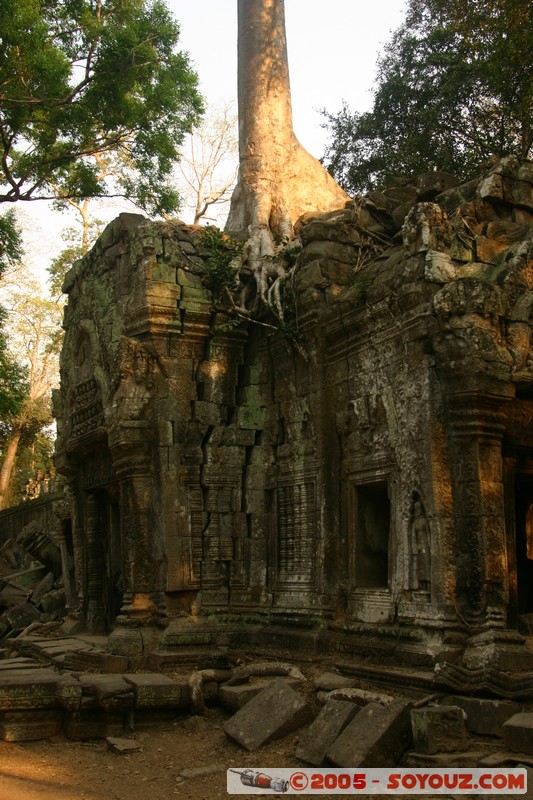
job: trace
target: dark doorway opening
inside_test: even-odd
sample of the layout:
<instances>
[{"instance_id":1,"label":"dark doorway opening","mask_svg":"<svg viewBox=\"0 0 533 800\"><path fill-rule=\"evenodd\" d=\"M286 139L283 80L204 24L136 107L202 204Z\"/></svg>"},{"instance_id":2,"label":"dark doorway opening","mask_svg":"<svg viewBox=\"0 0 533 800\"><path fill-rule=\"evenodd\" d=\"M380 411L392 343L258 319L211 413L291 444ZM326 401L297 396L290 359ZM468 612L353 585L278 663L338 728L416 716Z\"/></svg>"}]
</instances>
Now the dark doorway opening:
<instances>
[{"instance_id":1,"label":"dark doorway opening","mask_svg":"<svg viewBox=\"0 0 533 800\"><path fill-rule=\"evenodd\" d=\"M381 481L377 483L357 485L355 491L355 586L360 587L388 588L389 577L390 504L387 481Z\"/></svg>"}]
</instances>

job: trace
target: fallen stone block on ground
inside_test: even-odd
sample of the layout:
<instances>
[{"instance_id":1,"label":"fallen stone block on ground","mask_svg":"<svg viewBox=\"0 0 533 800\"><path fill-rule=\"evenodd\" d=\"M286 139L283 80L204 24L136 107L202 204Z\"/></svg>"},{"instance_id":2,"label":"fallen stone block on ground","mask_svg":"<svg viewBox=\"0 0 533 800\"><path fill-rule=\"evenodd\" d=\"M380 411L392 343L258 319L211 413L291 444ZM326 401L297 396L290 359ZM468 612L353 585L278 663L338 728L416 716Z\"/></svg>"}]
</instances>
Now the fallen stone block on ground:
<instances>
[{"instance_id":1,"label":"fallen stone block on ground","mask_svg":"<svg viewBox=\"0 0 533 800\"><path fill-rule=\"evenodd\" d=\"M93 707L97 705L105 711L112 712L127 711L133 707L134 701L134 694L132 685L125 680L122 676L109 674L105 675L91 674L81 674L78 678L83 690L82 708L86 699L85 707ZM96 701L91 703L92 697Z\"/></svg>"},{"instance_id":2,"label":"fallen stone block on ground","mask_svg":"<svg viewBox=\"0 0 533 800\"><path fill-rule=\"evenodd\" d=\"M167 676L153 673L139 673L137 674L126 674L122 677L133 688L136 710L168 708L177 708L187 702L187 685L181 685Z\"/></svg>"},{"instance_id":3,"label":"fallen stone block on ground","mask_svg":"<svg viewBox=\"0 0 533 800\"><path fill-rule=\"evenodd\" d=\"M533 755L533 713L524 712L513 715L510 719L506 721L502 727L503 731L503 737L506 748L516 753L521 753Z\"/></svg>"},{"instance_id":4,"label":"fallen stone block on ground","mask_svg":"<svg viewBox=\"0 0 533 800\"><path fill-rule=\"evenodd\" d=\"M254 682L233 685L221 684L218 691L218 698L221 705L231 711L236 711L243 707L254 697L263 691L275 680L285 683L292 688L296 689L301 682L300 680L289 678L262 678L252 681Z\"/></svg>"},{"instance_id":5,"label":"fallen stone block on ground","mask_svg":"<svg viewBox=\"0 0 533 800\"><path fill-rule=\"evenodd\" d=\"M523 707L519 703L507 700L487 699L455 695L442 699L446 705L457 705L466 712L466 727L471 733L503 737L503 724L514 715L523 711Z\"/></svg>"},{"instance_id":6,"label":"fallen stone block on ground","mask_svg":"<svg viewBox=\"0 0 533 800\"><path fill-rule=\"evenodd\" d=\"M57 706L56 687L60 676L51 669L18 670L15 674L1 674L0 679L0 710L42 709Z\"/></svg>"},{"instance_id":7,"label":"fallen stone block on ground","mask_svg":"<svg viewBox=\"0 0 533 800\"><path fill-rule=\"evenodd\" d=\"M107 747L109 751L119 754L128 754L142 751L143 748L141 743L135 740L108 736L106 739Z\"/></svg>"},{"instance_id":8,"label":"fallen stone block on ground","mask_svg":"<svg viewBox=\"0 0 533 800\"><path fill-rule=\"evenodd\" d=\"M313 712L301 696L283 681L275 680L265 689L250 701L224 724L224 730L227 735L247 750L252 751L269 741L280 738L296 730L313 719Z\"/></svg>"},{"instance_id":9,"label":"fallen stone block on ground","mask_svg":"<svg viewBox=\"0 0 533 800\"><path fill-rule=\"evenodd\" d=\"M467 733L465 725L465 712L457 706L447 706L441 705L411 710L411 719L414 747L417 752L428 754L434 754L440 752L453 752L467 749Z\"/></svg>"},{"instance_id":10,"label":"fallen stone block on ground","mask_svg":"<svg viewBox=\"0 0 533 800\"><path fill-rule=\"evenodd\" d=\"M357 706L350 702L332 699L328 701L316 718L303 735L295 754L298 759L315 766L320 766L325 763L327 751L359 710Z\"/></svg>"},{"instance_id":11,"label":"fallen stone block on ground","mask_svg":"<svg viewBox=\"0 0 533 800\"><path fill-rule=\"evenodd\" d=\"M360 710L336 740L327 752L327 760L336 766L345 767L391 767L397 764L402 754L412 743L410 713L411 702L403 699L398 699L386 706L372 702Z\"/></svg>"}]
</instances>

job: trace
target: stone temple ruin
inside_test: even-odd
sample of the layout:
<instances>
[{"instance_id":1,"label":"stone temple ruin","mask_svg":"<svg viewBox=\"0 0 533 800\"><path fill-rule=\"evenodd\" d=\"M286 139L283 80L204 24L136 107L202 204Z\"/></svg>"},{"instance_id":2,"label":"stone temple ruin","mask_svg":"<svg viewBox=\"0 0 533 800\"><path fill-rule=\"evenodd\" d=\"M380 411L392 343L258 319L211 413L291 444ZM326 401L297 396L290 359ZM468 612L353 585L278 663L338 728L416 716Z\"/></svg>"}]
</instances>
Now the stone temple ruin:
<instances>
[{"instance_id":1,"label":"stone temple ruin","mask_svg":"<svg viewBox=\"0 0 533 800\"><path fill-rule=\"evenodd\" d=\"M440 172L355 200L337 212L304 216L297 225L302 248L290 282L295 300L300 346L292 347L287 333L219 313L207 278L210 253L198 228L124 214L109 225L90 253L68 272L60 390L55 401L58 423L57 468L68 484L71 505L62 522L62 535L73 556L65 578L71 624L110 634L111 649L118 654L201 639L215 631L255 642L289 642L319 652L391 655L403 663L456 665L460 669L530 669L533 656L523 641L533 621L533 367L530 345L533 296L533 164L510 157L487 166L480 178L462 185Z\"/></svg>"},{"instance_id":2,"label":"stone temple ruin","mask_svg":"<svg viewBox=\"0 0 533 800\"><path fill-rule=\"evenodd\" d=\"M69 489L55 503L55 517L33 521L26 503L23 533L17 537L14 511L2 512L2 558L15 558L17 570L28 569L43 585L29 603L28 575L0 587L0 633L12 635L40 617L68 613L65 629L107 634L114 655L138 655L175 646L218 641L297 646L302 652L389 657L396 663L437 667L449 681L467 685L483 670L530 670L532 656L524 637L533 627L533 371L530 348L533 289L533 164L511 157L487 166L479 178L463 185L437 172L354 201L335 213L303 216L297 227L302 249L285 291L293 297L299 336L296 347L287 324L277 330L221 313L210 276L213 254L201 229L178 223L154 223L136 215L122 215L109 226L93 248L68 274L61 390L54 400L58 419L57 467ZM57 546L52 569L45 558L45 528Z\"/></svg>"}]
</instances>

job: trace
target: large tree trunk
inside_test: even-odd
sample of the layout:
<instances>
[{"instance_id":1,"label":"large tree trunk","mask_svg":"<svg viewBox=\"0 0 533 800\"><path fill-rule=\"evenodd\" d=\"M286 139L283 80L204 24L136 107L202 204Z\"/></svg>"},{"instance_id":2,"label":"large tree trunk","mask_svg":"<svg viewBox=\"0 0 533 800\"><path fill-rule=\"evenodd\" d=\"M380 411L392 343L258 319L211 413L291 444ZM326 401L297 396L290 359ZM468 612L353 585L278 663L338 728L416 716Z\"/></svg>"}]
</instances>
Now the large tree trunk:
<instances>
[{"instance_id":1,"label":"large tree trunk","mask_svg":"<svg viewBox=\"0 0 533 800\"><path fill-rule=\"evenodd\" d=\"M293 131L291 100L285 27L284 0L238 0L238 93L239 115L239 179L233 195L226 229L230 234L248 241L247 255L249 266L256 272L263 255L272 255L274 249L272 234L287 239L292 239L294 223L304 212L322 212L344 207L348 197L319 162L300 145Z\"/></svg>"},{"instance_id":2,"label":"large tree trunk","mask_svg":"<svg viewBox=\"0 0 533 800\"><path fill-rule=\"evenodd\" d=\"M0 510L6 508L8 504L8 494L16 458L18 448L22 434L22 429L17 426L12 431L9 437L3 462L0 471Z\"/></svg>"}]
</instances>

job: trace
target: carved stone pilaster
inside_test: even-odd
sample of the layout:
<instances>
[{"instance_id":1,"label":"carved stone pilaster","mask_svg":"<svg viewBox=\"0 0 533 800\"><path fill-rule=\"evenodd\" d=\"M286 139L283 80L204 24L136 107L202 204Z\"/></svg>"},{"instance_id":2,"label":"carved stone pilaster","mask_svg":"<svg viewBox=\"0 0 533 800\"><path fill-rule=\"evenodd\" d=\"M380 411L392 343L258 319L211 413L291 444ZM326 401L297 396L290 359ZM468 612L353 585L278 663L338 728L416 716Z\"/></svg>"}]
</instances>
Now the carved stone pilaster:
<instances>
[{"instance_id":1,"label":"carved stone pilaster","mask_svg":"<svg viewBox=\"0 0 533 800\"><path fill-rule=\"evenodd\" d=\"M455 386L450 396L450 419L455 529L456 535L457 599L461 615L472 623L503 627L505 623L505 609L507 602L507 582L505 528L505 516L501 448L506 416L506 405L513 395L513 386L495 382L481 388Z\"/></svg>"},{"instance_id":2,"label":"carved stone pilaster","mask_svg":"<svg viewBox=\"0 0 533 800\"><path fill-rule=\"evenodd\" d=\"M99 530L97 497L92 493L87 495L85 510L85 531L87 562L87 629L93 633L105 633L105 612L103 599L104 593L103 577L104 573L104 564L101 539Z\"/></svg>"}]
</instances>

